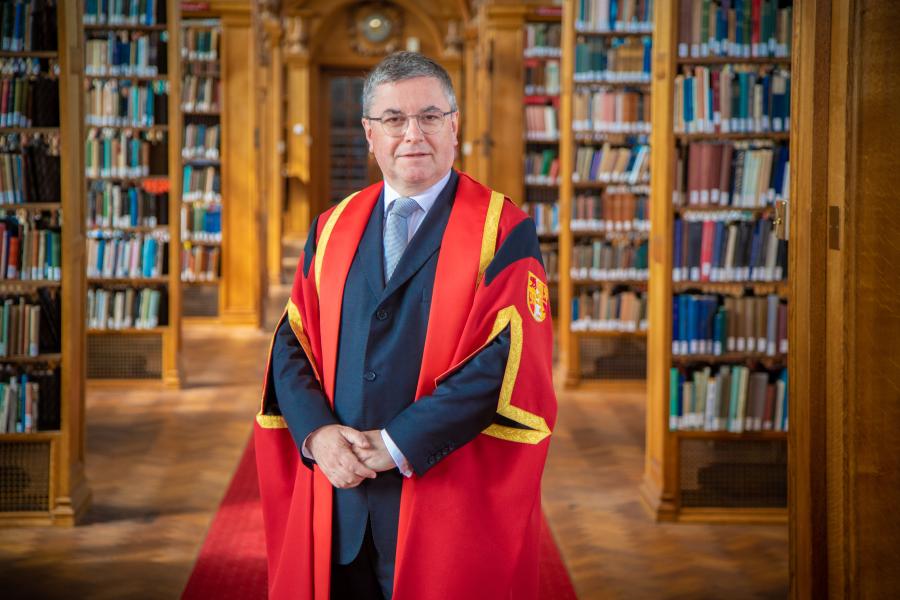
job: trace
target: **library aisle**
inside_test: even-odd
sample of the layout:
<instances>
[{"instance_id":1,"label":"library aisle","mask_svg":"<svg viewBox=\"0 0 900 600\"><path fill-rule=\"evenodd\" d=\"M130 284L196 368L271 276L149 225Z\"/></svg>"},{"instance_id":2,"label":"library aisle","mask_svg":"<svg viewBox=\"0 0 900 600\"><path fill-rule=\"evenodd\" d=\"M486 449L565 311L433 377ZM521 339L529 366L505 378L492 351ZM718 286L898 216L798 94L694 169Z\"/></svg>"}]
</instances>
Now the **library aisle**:
<instances>
[{"instance_id":1,"label":"library aisle","mask_svg":"<svg viewBox=\"0 0 900 600\"><path fill-rule=\"evenodd\" d=\"M127 389L92 389L87 398L87 473L95 497L81 526L74 528L32 528L0 529L0 585L4 598L102 598L177 598L185 586L209 526L246 444L256 410L269 333L253 329L197 325L186 330L184 341L185 368L192 375L182 390ZM643 452L643 389L630 384L561 393L559 422L544 477L544 510L579 598L694 597L708 593L736 598L784 597L787 591L787 531L785 526L696 525L658 524L649 519L634 491L639 482ZM273 289L266 307L269 326L278 317L288 290L283 286Z\"/></svg>"}]
</instances>

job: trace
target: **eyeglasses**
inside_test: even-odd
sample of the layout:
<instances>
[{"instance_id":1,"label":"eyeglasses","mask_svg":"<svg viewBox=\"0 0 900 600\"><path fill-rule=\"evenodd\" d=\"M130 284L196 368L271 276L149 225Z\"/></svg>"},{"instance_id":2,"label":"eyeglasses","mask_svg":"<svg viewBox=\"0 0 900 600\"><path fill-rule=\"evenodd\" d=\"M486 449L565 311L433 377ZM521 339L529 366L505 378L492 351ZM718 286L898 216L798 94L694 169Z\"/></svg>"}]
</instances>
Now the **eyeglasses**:
<instances>
[{"instance_id":1,"label":"eyeglasses","mask_svg":"<svg viewBox=\"0 0 900 600\"><path fill-rule=\"evenodd\" d=\"M410 119L415 119L421 132L425 134L434 134L439 132L442 128L446 117L457 111L454 110L445 112L435 111L430 111L418 114L408 115L401 113L392 114L378 118L374 117L364 117L369 120L380 122L384 131L388 136L395 137L400 137L404 135L408 128Z\"/></svg>"}]
</instances>

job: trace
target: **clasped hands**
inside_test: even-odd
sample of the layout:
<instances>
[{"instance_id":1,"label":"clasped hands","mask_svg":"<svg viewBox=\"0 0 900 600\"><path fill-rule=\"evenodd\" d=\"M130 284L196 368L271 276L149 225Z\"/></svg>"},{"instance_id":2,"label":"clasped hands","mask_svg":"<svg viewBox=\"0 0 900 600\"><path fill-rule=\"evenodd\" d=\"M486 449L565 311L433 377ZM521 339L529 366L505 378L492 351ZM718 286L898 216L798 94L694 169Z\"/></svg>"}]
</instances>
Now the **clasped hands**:
<instances>
[{"instance_id":1,"label":"clasped hands","mask_svg":"<svg viewBox=\"0 0 900 600\"><path fill-rule=\"evenodd\" d=\"M356 487L366 478L375 478L378 472L385 471L396 467L393 459L387 449L381 436L380 430L359 431L345 425L326 425L314 431L307 440L307 447L319 467L334 487L344 489Z\"/></svg>"}]
</instances>

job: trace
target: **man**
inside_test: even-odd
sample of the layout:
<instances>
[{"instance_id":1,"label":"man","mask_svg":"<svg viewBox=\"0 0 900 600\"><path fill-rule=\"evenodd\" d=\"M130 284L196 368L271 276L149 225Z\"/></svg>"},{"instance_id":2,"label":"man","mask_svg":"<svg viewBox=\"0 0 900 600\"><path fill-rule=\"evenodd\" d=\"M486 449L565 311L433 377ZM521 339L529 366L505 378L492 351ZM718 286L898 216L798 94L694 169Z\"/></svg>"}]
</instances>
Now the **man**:
<instances>
[{"instance_id":1,"label":"man","mask_svg":"<svg viewBox=\"0 0 900 600\"><path fill-rule=\"evenodd\" d=\"M537 598L540 480L557 406L551 382L551 330L547 286L534 224L516 205L453 169L460 118L450 77L437 63L415 52L388 55L368 76L364 89L362 126L385 180L349 197L314 220L297 272L291 297L273 342L255 435L268 549L270 598L415 599Z\"/></svg>"}]
</instances>

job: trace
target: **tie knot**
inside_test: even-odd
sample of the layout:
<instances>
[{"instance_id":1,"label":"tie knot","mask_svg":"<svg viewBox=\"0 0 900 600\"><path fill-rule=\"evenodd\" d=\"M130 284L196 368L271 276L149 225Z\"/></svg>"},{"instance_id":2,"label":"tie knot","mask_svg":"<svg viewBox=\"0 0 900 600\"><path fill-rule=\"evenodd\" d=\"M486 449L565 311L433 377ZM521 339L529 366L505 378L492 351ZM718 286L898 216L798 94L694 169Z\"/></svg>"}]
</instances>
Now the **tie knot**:
<instances>
[{"instance_id":1,"label":"tie knot","mask_svg":"<svg viewBox=\"0 0 900 600\"><path fill-rule=\"evenodd\" d=\"M389 210L389 214L394 214L405 219L418 209L419 207L418 203L410 197L399 197L394 200Z\"/></svg>"}]
</instances>

